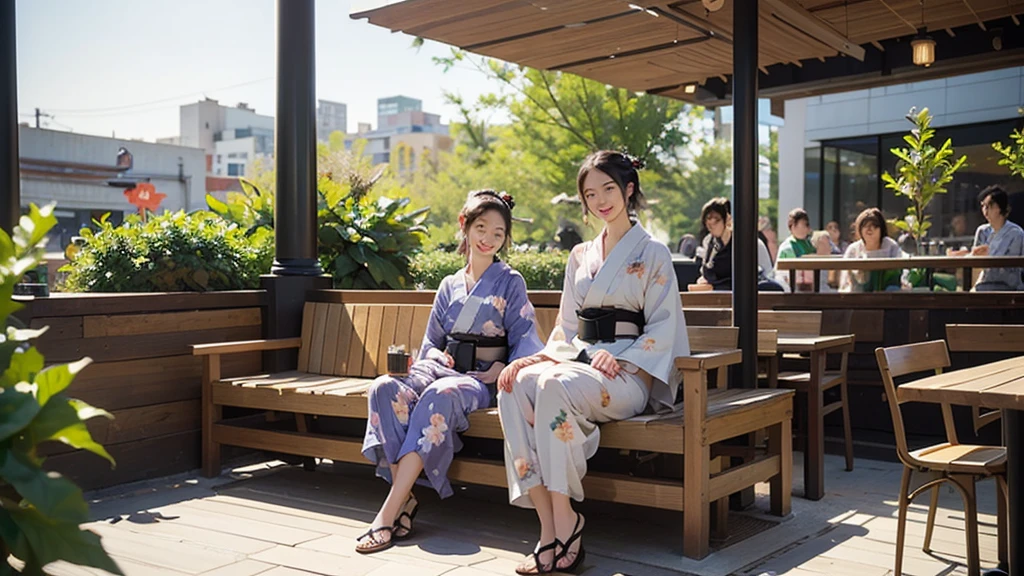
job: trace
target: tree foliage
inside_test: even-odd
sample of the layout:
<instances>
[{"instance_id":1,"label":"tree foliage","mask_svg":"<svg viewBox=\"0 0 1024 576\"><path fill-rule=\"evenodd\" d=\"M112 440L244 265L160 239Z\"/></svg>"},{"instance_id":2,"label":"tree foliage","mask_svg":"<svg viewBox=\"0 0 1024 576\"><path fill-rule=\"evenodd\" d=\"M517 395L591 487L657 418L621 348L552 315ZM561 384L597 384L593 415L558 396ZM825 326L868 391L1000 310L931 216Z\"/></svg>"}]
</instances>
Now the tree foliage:
<instances>
[{"instance_id":1,"label":"tree foliage","mask_svg":"<svg viewBox=\"0 0 1024 576\"><path fill-rule=\"evenodd\" d=\"M924 211L937 194L946 193L946 185L951 182L956 171L965 165L966 155L953 160L954 151L948 138L938 149L930 143L936 132L931 126L932 117L927 107L918 112L914 107L905 118L915 126L904 138L909 148L893 148L889 151L898 159L896 167L897 177L887 171L881 176L887 188L894 191L896 195L908 198L909 204L905 218L894 221L894 226L903 231L910 233L919 247L931 226L930 217Z\"/></svg>"}]
</instances>

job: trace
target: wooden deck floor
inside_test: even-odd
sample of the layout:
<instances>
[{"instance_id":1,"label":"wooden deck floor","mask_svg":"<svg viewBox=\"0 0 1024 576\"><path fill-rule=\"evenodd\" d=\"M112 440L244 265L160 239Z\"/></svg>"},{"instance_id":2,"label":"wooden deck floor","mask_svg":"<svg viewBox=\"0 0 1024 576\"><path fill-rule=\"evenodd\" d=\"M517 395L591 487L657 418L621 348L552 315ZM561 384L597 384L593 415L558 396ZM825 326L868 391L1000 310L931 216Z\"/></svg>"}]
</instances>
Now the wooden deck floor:
<instances>
[{"instance_id":1,"label":"wooden deck floor","mask_svg":"<svg viewBox=\"0 0 1024 576\"><path fill-rule=\"evenodd\" d=\"M507 507L504 491L478 487L457 488L455 497L442 501L422 490L416 537L386 552L367 557L353 553L353 539L365 529L385 491L384 482L371 478L368 467L326 466L314 473L282 466L255 474L221 478L217 481L178 479L132 487L130 492L104 494L92 504L95 521L86 526L103 536L103 542L128 575L299 576L314 574L333 576L466 576L511 575L516 562L531 548L535 522L532 512ZM757 575L770 572L800 576L884 576L891 573L895 538L895 495L899 480L898 465L860 460L854 473L843 472L840 458L827 460L829 494L820 503L794 498L794 514L774 528L696 562L681 559L681 523L677 514L588 502L581 508L587 517L588 576ZM965 574L961 513L955 495L944 493L931 557L920 550L924 529L924 505L912 509L905 573L915 576ZM983 565L993 565L996 553L993 488L984 484L981 492ZM48 571L57 576L95 575L104 572L56 563Z\"/></svg>"}]
</instances>

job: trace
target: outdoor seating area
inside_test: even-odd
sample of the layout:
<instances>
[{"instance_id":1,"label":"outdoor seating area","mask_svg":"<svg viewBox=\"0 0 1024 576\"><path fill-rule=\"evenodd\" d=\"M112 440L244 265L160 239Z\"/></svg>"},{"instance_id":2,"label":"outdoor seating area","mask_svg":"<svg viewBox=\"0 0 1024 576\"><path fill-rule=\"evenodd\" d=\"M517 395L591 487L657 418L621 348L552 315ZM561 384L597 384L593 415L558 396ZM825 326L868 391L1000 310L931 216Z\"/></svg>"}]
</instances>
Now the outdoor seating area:
<instances>
[{"instance_id":1,"label":"outdoor seating area","mask_svg":"<svg viewBox=\"0 0 1024 576\"><path fill-rule=\"evenodd\" d=\"M276 0L274 117L210 98L179 106L179 135L135 140L111 150L116 166L45 156L83 147L87 134L55 134L43 121L146 113L175 98L94 109L19 103L14 0L0 0L0 313L8 328L0 356L0 572L65 576L473 576L568 573L601 576L1024 576L1024 209L1024 108L1004 95L1024 95L1024 4L998 0L650 0L355 0L343 6L345 25L361 25L360 53L316 54L330 7L312 0ZM377 122L349 131L346 103L327 100L316 59L355 60L373 82L336 66L359 93L421 77L389 66L391 35L448 75L437 82L448 124L416 98L398 94L376 100ZM500 87L468 97L455 79L472 67ZM60 187L90 192L59 206L39 198ZM266 79L230 84L226 91L260 86Z\"/></svg>"}]
</instances>

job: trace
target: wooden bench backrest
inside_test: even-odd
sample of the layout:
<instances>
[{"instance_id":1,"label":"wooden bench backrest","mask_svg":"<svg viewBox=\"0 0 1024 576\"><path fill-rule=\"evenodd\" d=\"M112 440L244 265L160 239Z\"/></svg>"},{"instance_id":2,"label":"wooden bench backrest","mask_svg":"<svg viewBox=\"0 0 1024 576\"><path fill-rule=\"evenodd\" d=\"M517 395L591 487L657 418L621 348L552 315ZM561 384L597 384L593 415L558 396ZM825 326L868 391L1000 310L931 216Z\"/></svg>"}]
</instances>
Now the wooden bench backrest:
<instances>
[{"instance_id":1,"label":"wooden bench backrest","mask_svg":"<svg viewBox=\"0 0 1024 576\"><path fill-rule=\"evenodd\" d=\"M387 351L391 345L404 345L407 351L412 353L421 346L430 315L431 306L420 304L367 304L307 302L304 307L301 344L298 369L304 372L359 377L375 377L385 372ZM549 335L558 311L553 308L537 308L538 333L544 342Z\"/></svg>"},{"instance_id":2,"label":"wooden bench backrest","mask_svg":"<svg viewBox=\"0 0 1024 576\"><path fill-rule=\"evenodd\" d=\"M728 308L684 308L683 310L685 319L687 326L731 326L732 322L732 310Z\"/></svg>"},{"instance_id":3,"label":"wooden bench backrest","mask_svg":"<svg viewBox=\"0 0 1024 576\"><path fill-rule=\"evenodd\" d=\"M410 353L420 346L429 320L431 305L358 304L307 302L304 307L302 331L302 344L299 354L299 371L346 376L376 377L385 371L387 351L390 345L404 345Z\"/></svg>"},{"instance_id":4,"label":"wooden bench backrest","mask_svg":"<svg viewBox=\"0 0 1024 576\"><path fill-rule=\"evenodd\" d=\"M687 325L687 329L691 352L696 353L710 352L733 349L737 347L739 328L727 326L691 326Z\"/></svg>"},{"instance_id":5,"label":"wooden bench backrest","mask_svg":"<svg viewBox=\"0 0 1024 576\"><path fill-rule=\"evenodd\" d=\"M783 311L761 310L758 314L758 329L776 330L780 336L817 336L821 334L822 324L822 311Z\"/></svg>"},{"instance_id":6,"label":"wooden bench backrest","mask_svg":"<svg viewBox=\"0 0 1024 576\"><path fill-rule=\"evenodd\" d=\"M961 352L1024 352L1024 325L994 325L972 324L946 324L946 337L950 351Z\"/></svg>"}]
</instances>

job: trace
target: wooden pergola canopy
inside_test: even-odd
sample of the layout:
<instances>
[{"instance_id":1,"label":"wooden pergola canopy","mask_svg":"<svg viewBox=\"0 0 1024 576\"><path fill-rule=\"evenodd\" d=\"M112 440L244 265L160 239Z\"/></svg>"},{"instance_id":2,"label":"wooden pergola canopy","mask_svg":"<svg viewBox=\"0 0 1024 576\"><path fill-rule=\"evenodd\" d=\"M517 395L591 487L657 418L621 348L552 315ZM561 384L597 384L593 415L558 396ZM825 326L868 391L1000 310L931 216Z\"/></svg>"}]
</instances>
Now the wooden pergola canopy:
<instances>
[{"instance_id":1,"label":"wooden pergola canopy","mask_svg":"<svg viewBox=\"0 0 1024 576\"><path fill-rule=\"evenodd\" d=\"M351 18L366 18L375 25L463 48L472 52L539 69L565 71L611 85L706 104L727 103L731 92L733 1L726 0L720 9L710 13L700 0L631 2L622 0L372 0L353 10ZM762 97L783 98L800 97L986 70L1024 64L1024 42L1015 13L1024 13L1024 4L1005 0L926 0L923 6L919 0L759 0L759 84ZM924 27L937 42L937 61L929 69L912 65L909 40Z\"/></svg>"}]
</instances>

